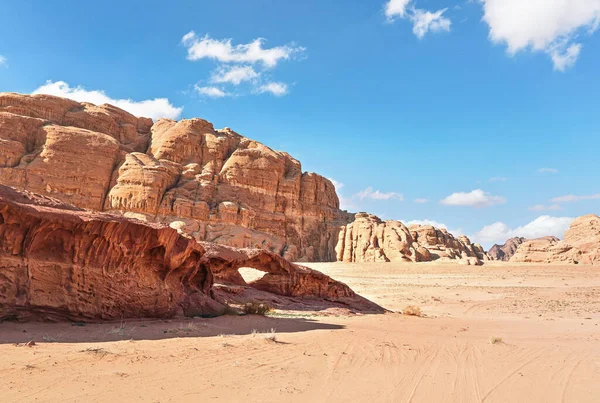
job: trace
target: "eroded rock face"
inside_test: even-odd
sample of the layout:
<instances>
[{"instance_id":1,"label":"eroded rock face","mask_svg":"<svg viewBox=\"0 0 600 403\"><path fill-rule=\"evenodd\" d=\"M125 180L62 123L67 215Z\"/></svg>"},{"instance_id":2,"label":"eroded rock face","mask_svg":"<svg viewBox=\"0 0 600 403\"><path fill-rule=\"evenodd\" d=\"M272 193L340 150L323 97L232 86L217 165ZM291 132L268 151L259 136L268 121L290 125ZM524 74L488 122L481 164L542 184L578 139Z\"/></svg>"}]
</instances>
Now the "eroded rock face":
<instances>
[{"instance_id":1,"label":"eroded rock face","mask_svg":"<svg viewBox=\"0 0 600 403\"><path fill-rule=\"evenodd\" d=\"M594 214L577 217L566 232L562 241L555 237L548 237L527 241L520 245L514 255L509 261L514 262L555 263L592 264L600 264L600 217Z\"/></svg>"},{"instance_id":2,"label":"eroded rock face","mask_svg":"<svg viewBox=\"0 0 600 403\"><path fill-rule=\"evenodd\" d=\"M48 195L83 208L120 214L151 222L170 224L199 241L209 241L241 248L253 247L262 248L291 260L302 261L333 261L340 226L349 222L350 216L339 209L339 201L332 182L317 174L302 172L300 162L285 153L272 150L229 129L218 130L202 118L177 121L162 119L153 124L152 120L135 117L124 111L109 105L98 106L45 95L32 96L4 93L0 97L0 183L18 188Z\"/></svg>"},{"instance_id":3,"label":"eroded rock face","mask_svg":"<svg viewBox=\"0 0 600 403\"><path fill-rule=\"evenodd\" d=\"M314 298L336 302L355 309L382 309L358 296L347 286L313 270L293 264L265 250L248 249L238 250L220 245L196 242L179 234L176 230L160 224L149 224L117 215L86 211L46 196L20 191L0 185L0 319L84 320L211 315L222 313L224 300L215 300L212 289L215 280L222 284L248 286L238 272L240 267L250 267L268 273L251 286L262 291L286 297Z\"/></svg>"},{"instance_id":4,"label":"eroded rock face","mask_svg":"<svg viewBox=\"0 0 600 403\"><path fill-rule=\"evenodd\" d=\"M483 260L489 260L488 256L480 245L471 243L467 237L462 236L457 239L444 229L440 229L430 226L413 226L409 228L399 221L391 220L383 221L374 215L366 213L357 213L353 222L343 227L339 235L336 251L337 261L352 262L388 262L392 261L419 262L438 260L458 260L466 264L481 265Z\"/></svg>"},{"instance_id":5,"label":"eroded rock face","mask_svg":"<svg viewBox=\"0 0 600 403\"><path fill-rule=\"evenodd\" d=\"M544 245L558 242L560 240L558 238L551 236L531 240L521 237L515 237L508 240L502 245L493 245L491 249L488 251L488 255L494 260L503 261L509 261L516 252L520 245L526 242L532 242L531 245L535 245L536 249L540 245Z\"/></svg>"},{"instance_id":6,"label":"eroded rock face","mask_svg":"<svg viewBox=\"0 0 600 403\"><path fill-rule=\"evenodd\" d=\"M415 242L428 250L432 256L432 260L442 259L449 260L454 260L459 259L464 260L465 263L473 265L480 265L483 261L490 260L488 256L481 245L472 243L467 236L460 236L456 238L444 228L439 229L429 225L414 225L409 227L412 236Z\"/></svg>"}]
</instances>

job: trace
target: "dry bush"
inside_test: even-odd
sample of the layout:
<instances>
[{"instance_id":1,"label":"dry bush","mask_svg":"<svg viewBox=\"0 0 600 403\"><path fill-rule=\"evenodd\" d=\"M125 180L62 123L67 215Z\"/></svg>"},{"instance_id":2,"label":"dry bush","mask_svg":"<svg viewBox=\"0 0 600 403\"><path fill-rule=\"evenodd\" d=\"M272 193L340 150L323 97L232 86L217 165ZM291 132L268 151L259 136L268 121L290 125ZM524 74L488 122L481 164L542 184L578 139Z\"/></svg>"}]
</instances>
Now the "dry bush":
<instances>
[{"instance_id":1,"label":"dry bush","mask_svg":"<svg viewBox=\"0 0 600 403\"><path fill-rule=\"evenodd\" d=\"M496 336L491 338L491 344L499 344L503 343L503 339L500 337L499 337Z\"/></svg>"},{"instance_id":2,"label":"dry bush","mask_svg":"<svg viewBox=\"0 0 600 403\"><path fill-rule=\"evenodd\" d=\"M274 328L271 328L270 331L266 332L267 333L262 333L255 329L253 329L251 333L253 337L257 337L262 338L267 341L277 342L276 332Z\"/></svg>"},{"instance_id":3,"label":"dry bush","mask_svg":"<svg viewBox=\"0 0 600 403\"><path fill-rule=\"evenodd\" d=\"M420 307L412 305L410 305L405 308L403 312L404 315L417 316L422 316L422 313Z\"/></svg>"},{"instance_id":4,"label":"dry bush","mask_svg":"<svg viewBox=\"0 0 600 403\"><path fill-rule=\"evenodd\" d=\"M246 314L263 315L265 315L269 313L273 310L269 305L263 303L253 302L248 302L242 307L242 311Z\"/></svg>"}]
</instances>

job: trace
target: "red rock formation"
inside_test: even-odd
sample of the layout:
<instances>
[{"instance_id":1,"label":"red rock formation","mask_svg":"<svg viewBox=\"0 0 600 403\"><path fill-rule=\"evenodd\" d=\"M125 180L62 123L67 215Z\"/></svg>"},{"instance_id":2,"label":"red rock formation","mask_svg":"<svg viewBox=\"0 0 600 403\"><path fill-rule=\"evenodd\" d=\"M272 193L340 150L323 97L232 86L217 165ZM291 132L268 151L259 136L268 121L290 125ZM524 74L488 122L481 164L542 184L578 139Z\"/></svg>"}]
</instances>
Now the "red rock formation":
<instances>
[{"instance_id":1,"label":"red rock formation","mask_svg":"<svg viewBox=\"0 0 600 403\"><path fill-rule=\"evenodd\" d=\"M561 241L554 237L547 237L525 242L519 246L516 252L509 261L514 262L555 263L592 264L600 264L600 217L594 214L577 217L572 223L570 227L565 233L564 239Z\"/></svg>"},{"instance_id":2,"label":"red rock formation","mask_svg":"<svg viewBox=\"0 0 600 403\"><path fill-rule=\"evenodd\" d=\"M286 153L272 150L229 129L217 130L207 121L200 119L174 121L163 119L153 124L150 119L137 118L124 111L109 105L98 106L45 95L31 96L3 93L0 98L0 183L48 195L83 208L122 214L147 221L169 224L200 241L209 241L236 247L260 247L292 260L319 261L335 260L334 250L340 226L348 222L349 216L340 210L338 198L331 181L312 173L303 173L299 162Z\"/></svg>"},{"instance_id":3,"label":"red rock formation","mask_svg":"<svg viewBox=\"0 0 600 403\"><path fill-rule=\"evenodd\" d=\"M225 284L246 285L237 271L240 267L251 267L268 273L252 287L283 296L327 299L360 309L381 309L354 294L349 287L313 270L295 265L265 250L236 250L223 246L198 242L180 235L176 230L159 224L149 224L116 215L86 211L51 198L0 185L0 320L11 318L23 320L28 318L87 320L138 317L159 317L213 315L223 311L223 304L215 300L212 290L213 278Z\"/></svg>"},{"instance_id":4,"label":"red rock formation","mask_svg":"<svg viewBox=\"0 0 600 403\"><path fill-rule=\"evenodd\" d=\"M466 236L462 236L457 239L444 229L440 229L430 226L412 226L408 228L399 221L391 220L383 221L373 215L365 213L358 213L355 217L355 221L343 227L339 235L338 242L336 248L337 260L347 262L371 262L410 261L417 262L437 260L437 259L452 260L458 259L461 263L480 265L482 260L490 260L479 244L472 244Z\"/></svg>"}]
</instances>

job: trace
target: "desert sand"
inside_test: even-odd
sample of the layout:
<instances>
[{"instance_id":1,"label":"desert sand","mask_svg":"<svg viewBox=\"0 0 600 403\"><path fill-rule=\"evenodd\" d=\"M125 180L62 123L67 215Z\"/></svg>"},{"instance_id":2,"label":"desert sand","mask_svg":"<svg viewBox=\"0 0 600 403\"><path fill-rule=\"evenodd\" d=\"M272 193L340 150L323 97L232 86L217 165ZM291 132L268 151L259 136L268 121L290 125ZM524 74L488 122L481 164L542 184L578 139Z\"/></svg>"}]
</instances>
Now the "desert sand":
<instances>
[{"instance_id":1,"label":"desert sand","mask_svg":"<svg viewBox=\"0 0 600 403\"><path fill-rule=\"evenodd\" d=\"M290 402L598 402L600 392L600 276L594 266L572 265L539 265L492 262L480 267L433 263L312 263L308 265L350 285L355 291L391 311L385 314L363 315L334 310L318 312L284 311L267 316L227 316L211 319L146 320L95 324L0 323L0 389L2 402L198 402L203 401ZM409 316L398 313L409 305L420 307L423 316ZM33 339L35 346L23 345Z\"/></svg>"}]
</instances>

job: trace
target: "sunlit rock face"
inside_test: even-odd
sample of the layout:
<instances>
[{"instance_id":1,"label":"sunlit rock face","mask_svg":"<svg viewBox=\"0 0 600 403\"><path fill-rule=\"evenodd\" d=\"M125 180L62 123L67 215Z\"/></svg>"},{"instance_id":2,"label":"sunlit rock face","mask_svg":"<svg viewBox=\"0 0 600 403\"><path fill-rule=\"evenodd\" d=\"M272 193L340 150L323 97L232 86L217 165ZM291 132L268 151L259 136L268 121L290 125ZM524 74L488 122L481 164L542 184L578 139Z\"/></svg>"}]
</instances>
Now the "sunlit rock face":
<instances>
[{"instance_id":1,"label":"sunlit rock face","mask_svg":"<svg viewBox=\"0 0 600 403\"><path fill-rule=\"evenodd\" d=\"M146 221L169 224L199 241L208 241L236 247L258 247L294 261L333 261L340 227L350 221L351 216L339 209L339 201L332 183L322 176L302 171L300 162L284 152L275 151L258 142L249 139L227 128L217 131L210 122L200 119L186 119L179 121L139 118L110 105L97 106L51 96L2 93L0 101L0 183L18 188L48 195L82 208L121 214Z\"/></svg>"}]
</instances>

